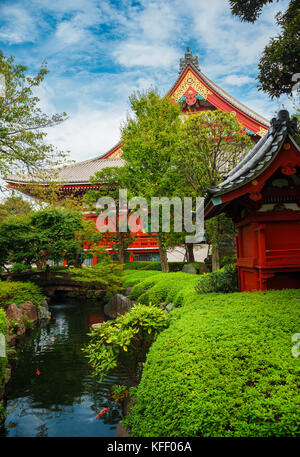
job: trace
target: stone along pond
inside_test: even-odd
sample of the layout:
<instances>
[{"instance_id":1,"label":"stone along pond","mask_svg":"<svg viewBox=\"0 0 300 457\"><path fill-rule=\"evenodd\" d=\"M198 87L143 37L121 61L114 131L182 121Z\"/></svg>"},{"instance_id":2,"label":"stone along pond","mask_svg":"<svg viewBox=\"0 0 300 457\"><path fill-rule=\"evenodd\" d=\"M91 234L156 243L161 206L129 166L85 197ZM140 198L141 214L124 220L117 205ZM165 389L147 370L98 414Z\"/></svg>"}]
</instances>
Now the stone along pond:
<instances>
[{"instance_id":1,"label":"stone along pond","mask_svg":"<svg viewBox=\"0 0 300 457\"><path fill-rule=\"evenodd\" d=\"M40 326L27 335L18 354L17 360L12 363L12 376L7 388L7 417L5 423L5 428L0 431L0 437L74 437L78 436L95 437L114 437L117 424L121 417L119 406L110 397L110 388L112 384L121 383L122 373L119 371L113 376L101 383L91 376L91 371L84 354L81 350L88 341L89 327L94 323L103 321L105 317L102 306L92 304L70 303L57 303L50 306L52 317L51 321ZM110 409L98 419L92 419L104 408Z\"/></svg>"}]
</instances>

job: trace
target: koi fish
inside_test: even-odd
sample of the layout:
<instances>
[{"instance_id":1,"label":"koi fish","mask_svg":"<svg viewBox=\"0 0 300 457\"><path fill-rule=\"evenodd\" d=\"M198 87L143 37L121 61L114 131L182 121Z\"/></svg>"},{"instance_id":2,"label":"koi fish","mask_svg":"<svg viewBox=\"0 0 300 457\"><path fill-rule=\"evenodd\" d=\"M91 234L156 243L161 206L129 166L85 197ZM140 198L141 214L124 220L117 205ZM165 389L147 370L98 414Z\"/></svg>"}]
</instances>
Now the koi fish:
<instances>
[{"instance_id":1,"label":"koi fish","mask_svg":"<svg viewBox=\"0 0 300 457\"><path fill-rule=\"evenodd\" d=\"M101 410L98 414L98 415L93 418L93 419L97 419L103 415L103 414L109 410L109 408L105 408Z\"/></svg>"}]
</instances>

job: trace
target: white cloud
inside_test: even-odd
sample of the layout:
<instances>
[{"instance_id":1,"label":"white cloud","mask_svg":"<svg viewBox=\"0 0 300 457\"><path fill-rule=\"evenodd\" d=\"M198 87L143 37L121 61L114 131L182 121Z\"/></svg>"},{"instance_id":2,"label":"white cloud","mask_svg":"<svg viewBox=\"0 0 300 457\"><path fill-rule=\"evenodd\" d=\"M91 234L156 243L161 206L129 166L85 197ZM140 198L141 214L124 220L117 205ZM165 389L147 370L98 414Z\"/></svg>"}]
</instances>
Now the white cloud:
<instances>
[{"instance_id":1,"label":"white cloud","mask_svg":"<svg viewBox=\"0 0 300 457\"><path fill-rule=\"evenodd\" d=\"M0 40L7 42L10 44L17 44L27 42L35 42L37 35L37 29L33 17L23 8L18 5L2 5L0 8L0 22L2 19L3 25L0 30Z\"/></svg>"},{"instance_id":2,"label":"white cloud","mask_svg":"<svg viewBox=\"0 0 300 457\"><path fill-rule=\"evenodd\" d=\"M223 82L228 84L230 85L241 86L249 83L253 83L254 81L254 79L248 76L244 75L240 75L232 74L233 75L229 75L224 78Z\"/></svg>"},{"instance_id":3,"label":"white cloud","mask_svg":"<svg viewBox=\"0 0 300 457\"><path fill-rule=\"evenodd\" d=\"M280 106L254 87L259 57L270 37L276 35L278 30L275 24L274 15L282 5L288 5L288 0L266 6L260 19L254 24L243 23L231 15L229 3L222 0L200 1L188 0L142 0L134 6L132 0L121 0L117 2L109 0L10 0L0 7L0 19L3 23L0 33L0 39L11 44L34 42L34 47L14 47L12 53L17 55L20 63L29 64L29 68L36 68L44 59L48 60L50 72L45 81L37 90L43 110L49 113L66 111L71 118L59 126L49 129L48 140L62 149L71 151L72 159L83 160L101 154L111 148L120 138L120 121L125 118L128 107L128 96L135 90L156 86L162 94L172 86L177 77L177 68L186 46L190 45L192 52L200 55L200 67L210 78L230 93L248 106L269 119ZM246 91L244 84L250 84Z\"/></svg>"},{"instance_id":4,"label":"white cloud","mask_svg":"<svg viewBox=\"0 0 300 457\"><path fill-rule=\"evenodd\" d=\"M65 151L71 151L70 158L80 161L100 155L107 151L120 140L120 123L125 120L126 110L124 105L120 111L115 108L110 109L104 111L92 109L88 106L81 106L76 113L72 114L68 120L57 126L48 129L47 140L50 143Z\"/></svg>"},{"instance_id":5,"label":"white cloud","mask_svg":"<svg viewBox=\"0 0 300 457\"><path fill-rule=\"evenodd\" d=\"M155 44L139 43L135 41L132 41L123 43L114 51L114 55L119 63L127 67L139 66L150 67L159 67L163 68L170 67L178 61L179 55L177 51L171 46L160 44Z\"/></svg>"}]
</instances>

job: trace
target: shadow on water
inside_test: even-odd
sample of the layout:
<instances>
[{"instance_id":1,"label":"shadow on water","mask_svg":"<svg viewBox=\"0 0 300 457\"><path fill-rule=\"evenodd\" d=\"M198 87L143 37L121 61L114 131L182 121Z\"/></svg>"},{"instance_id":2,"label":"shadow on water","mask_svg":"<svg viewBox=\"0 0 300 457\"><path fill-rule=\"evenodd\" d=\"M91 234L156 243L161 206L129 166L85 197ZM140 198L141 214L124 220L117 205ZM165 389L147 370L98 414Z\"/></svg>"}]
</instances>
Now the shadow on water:
<instances>
[{"instance_id":1,"label":"shadow on water","mask_svg":"<svg viewBox=\"0 0 300 457\"><path fill-rule=\"evenodd\" d=\"M81 436L102 436L109 437L114 436L117 424L120 419L120 408L110 397L110 387L116 383L122 383L123 375L121 369L101 383L91 376L91 370L81 349L87 343L89 328L93 323L102 322L105 318L102 305L97 305L90 303L72 303L56 303L49 307L53 318L49 323L43 324L26 336L17 358L13 365L12 376L7 388L7 416L5 427L0 436L17 437L47 436L51 437L64 436L68 437ZM92 419L104 408L110 409L98 419Z\"/></svg>"}]
</instances>

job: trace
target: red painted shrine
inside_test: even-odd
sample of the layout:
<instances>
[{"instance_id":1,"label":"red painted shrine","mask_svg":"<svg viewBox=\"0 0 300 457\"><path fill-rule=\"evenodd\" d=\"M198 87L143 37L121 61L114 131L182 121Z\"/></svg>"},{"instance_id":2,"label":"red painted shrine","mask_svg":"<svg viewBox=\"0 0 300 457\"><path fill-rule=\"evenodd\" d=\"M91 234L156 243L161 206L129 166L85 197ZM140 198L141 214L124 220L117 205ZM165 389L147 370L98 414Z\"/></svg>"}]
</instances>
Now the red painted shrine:
<instances>
[{"instance_id":1,"label":"red painted shrine","mask_svg":"<svg viewBox=\"0 0 300 457\"><path fill-rule=\"evenodd\" d=\"M277 118L271 121L271 126L266 135L248 152L240 163L230 172L222 183L216 187L208 190L205 202L205 218L210 218L223 212L235 222L238 232L236 237L237 253L237 262L240 291L292 288L300 288L300 148L295 141L297 125L295 119L290 121L288 112L284 110L279 112Z\"/></svg>"},{"instance_id":2,"label":"red painted shrine","mask_svg":"<svg viewBox=\"0 0 300 457\"><path fill-rule=\"evenodd\" d=\"M204 74L199 68L198 57L193 55L188 48L184 58L180 59L179 75L175 83L167 95L180 105L183 113L192 114L200 111L217 109L235 113L237 118L243 125L248 135L250 135L254 144L266 133L269 125L268 120L258 114L227 93ZM103 155L68 166L60 170L56 179L60 189L60 194L67 196L82 196L87 190L96 188L100 186L90 183L90 177L96 172L106 167L122 166L124 162L122 158L122 143L119 143ZM133 243L128 248L129 254L138 260L156 259L159 251L157 245L156 238L146 233L140 232ZM19 175L9 175L7 181L9 186L30 194L30 184L31 178ZM96 220L96 215L91 213L85 216ZM113 251L113 247L107 244L107 249ZM45 188L48 184L41 183ZM96 262L96 258L92 261Z\"/></svg>"}]
</instances>

